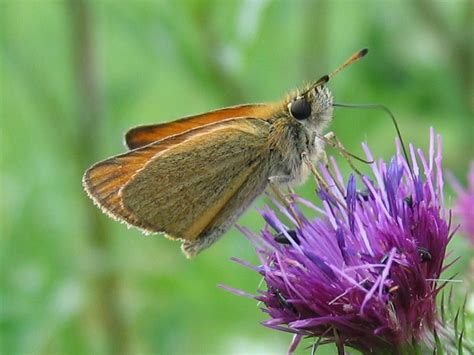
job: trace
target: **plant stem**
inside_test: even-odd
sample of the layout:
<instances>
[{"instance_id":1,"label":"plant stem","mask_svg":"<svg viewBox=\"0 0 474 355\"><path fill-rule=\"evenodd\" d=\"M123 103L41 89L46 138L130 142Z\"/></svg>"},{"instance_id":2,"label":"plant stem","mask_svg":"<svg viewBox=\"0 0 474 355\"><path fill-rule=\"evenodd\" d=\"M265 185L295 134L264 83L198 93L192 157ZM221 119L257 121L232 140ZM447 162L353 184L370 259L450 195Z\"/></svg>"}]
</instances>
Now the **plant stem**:
<instances>
[{"instance_id":1,"label":"plant stem","mask_svg":"<svg viewBox=\"0 0 474 355\"><path fill-rule=\"evenodd\" d=\"M70 0L68 8L72 25L72 45L75 77L78 87L78 99L79 115L75 153L78 158L80 170L84 170L96 158L95 154L99 151L99 137L103 108L101 100L98 71L93 38L94 24L91 18L89 3L84 0ZM92 309L99 312L96 316L104 335L108 354L126 354L128 349L128 340L126 326L119 305L119 275L108 261L111 247L109 230L104 217L84 195L84 204L90 247L90 253L98 258L98 266L92 276L92 286L94 293Z\"/></svg>"}]
</instances>

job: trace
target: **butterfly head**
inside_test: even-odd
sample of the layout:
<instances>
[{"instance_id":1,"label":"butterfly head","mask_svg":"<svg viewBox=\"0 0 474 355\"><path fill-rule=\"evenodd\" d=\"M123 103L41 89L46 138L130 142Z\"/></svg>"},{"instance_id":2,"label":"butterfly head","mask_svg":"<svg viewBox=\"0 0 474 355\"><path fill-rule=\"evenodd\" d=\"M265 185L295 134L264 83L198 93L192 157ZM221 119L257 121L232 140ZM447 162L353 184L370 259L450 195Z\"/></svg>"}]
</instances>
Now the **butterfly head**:
<instances>
[{"instance_id":1,"label":"butterfly head","mask_svg":"<svg viewBox=\"0 0 474 355\"><path fill-rule=\"evenodd\" d=\"M323 127L332 120L333 108L333 97L329 88L323 84L313 86L306 90L301 94L294 95L287 105L288 112L290 116L303 124L319 128L319 127Z\"/></svg>"},{"instance_id":2,"label":"butterfly head","mask_svg":"<svg viewBox=\"0 0 474 355\"><path fill-rule=\"evenodd\" d=\"M364 57L368 52L368 48L363 48L348 58L345 62L330 73L321 77L300 94L294 95L290 100L287 106L289 115L293 118L299 121L304 125L321 130L332 119L333 109L333 97L330 90L324 85L339 72L348 66Z\"/></svg>"}]
</instances>

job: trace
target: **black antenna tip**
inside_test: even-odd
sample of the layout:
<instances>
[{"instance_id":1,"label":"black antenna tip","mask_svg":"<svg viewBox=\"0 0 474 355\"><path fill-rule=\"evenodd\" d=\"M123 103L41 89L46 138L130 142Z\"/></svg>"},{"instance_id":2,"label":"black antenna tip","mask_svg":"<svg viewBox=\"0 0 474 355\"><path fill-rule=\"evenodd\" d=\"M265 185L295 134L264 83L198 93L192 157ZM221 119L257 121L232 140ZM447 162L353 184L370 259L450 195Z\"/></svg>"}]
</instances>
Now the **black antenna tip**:
<instances>
[{"instance_id":1,"label":"black antenna tip","mask_svg":"<svg viewBox=\"0 0 474 355\"><path fill-rule=\"evenodd\" d=\"M364 57L368 52L369 50L368 48L364 48L360 50L359 55L360 57Z\"/></svg>"},{"instance_id":2,"label":"black antenna tip","mask_svg":"<svg viewBox=\"0 0 474 355\"><path fill-rule=\"evenodd\" d=\"M329 75L325 75L323 76L318 80L317 81L316 85L322 85L328 82L330 78Z\"/></svg>"}]
</instances>

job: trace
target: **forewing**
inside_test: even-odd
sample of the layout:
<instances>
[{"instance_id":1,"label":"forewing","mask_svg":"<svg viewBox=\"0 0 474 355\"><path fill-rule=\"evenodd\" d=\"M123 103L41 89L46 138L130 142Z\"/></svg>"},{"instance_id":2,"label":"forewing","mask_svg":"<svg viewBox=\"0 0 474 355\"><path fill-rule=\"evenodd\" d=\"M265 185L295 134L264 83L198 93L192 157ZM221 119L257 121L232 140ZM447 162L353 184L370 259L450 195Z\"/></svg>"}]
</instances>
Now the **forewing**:
<instances>
[{"instance_id":1,"label":"forewing","mask_svg":"<svg viewBox=\"0 0 474 355\"><path fill-rule=\"evenodd\" d=\"M265 188L268 175L268 143L269 123L261 119L247 118L224 121L214 125L203 134L195 134L183 143L169 148L159 153L141 169L121 191L122 202L125 209L133 214L143 224L154 231L166 233L170 237L187 241L194 241L203 236L212 229L216 231L241 212L242 206L246 206Z\"/></svg>"},{"instance_id":2,"label":"forewing","mask_svg":"<svg viewBox=\"0 0 474 355\"><path fill-rule=\"evenodd\" d=\"M114 219L143 229L148 230L146 226L129 211L123 207L120 191L145 164L162 149L166 149L166 143L154 146L150 146L124 154L116 156L100 162L94 165L86 171L83 177L83 185L86 192L96 205L100 207L103 212Z\"/></svg>"},{"instance_id":3,"label":"forewing","mask_svg":"<svg viewBox=\"0 0 474 355\"><path fill-rule=\"evenodd\" d=\"M225 120L238 117L251 117L263 119L270 117L276 109L275 105L269 104L250 104L246 105L242 105L225 108L193 116L186 117L175 121L159 124L138 126L128 131L125 136L125 140L126 144L129 149L135 149L163 139L173 135L178 135L186 131Z\"/></svg>"}]
</instances>

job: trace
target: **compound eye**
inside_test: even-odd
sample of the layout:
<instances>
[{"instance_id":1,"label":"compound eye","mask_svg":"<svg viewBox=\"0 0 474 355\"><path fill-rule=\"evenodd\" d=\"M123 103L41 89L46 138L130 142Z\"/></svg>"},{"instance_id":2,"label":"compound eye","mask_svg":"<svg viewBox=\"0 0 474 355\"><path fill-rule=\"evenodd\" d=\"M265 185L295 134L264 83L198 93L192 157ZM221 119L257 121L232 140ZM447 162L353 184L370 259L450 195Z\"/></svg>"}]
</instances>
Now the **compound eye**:
<instances>
[{"instance_id":1,"label":"compound eye","mask_svg":"<svg viewBox=\"0 0 474 355\"><path fill-rule=\"evenodd\" d=\"M308 118L311 114L311 104L304 98L297 98L297 99L290 103L289 111L292 117L293 117L298 120L303 120Z\"/></svg>"}]
</instances>

